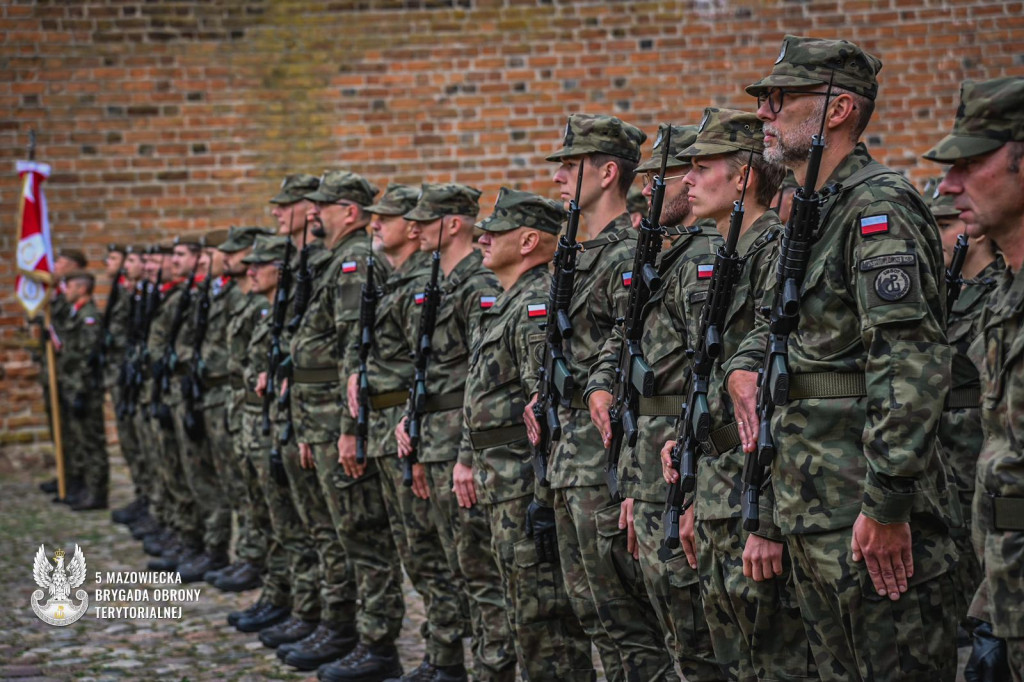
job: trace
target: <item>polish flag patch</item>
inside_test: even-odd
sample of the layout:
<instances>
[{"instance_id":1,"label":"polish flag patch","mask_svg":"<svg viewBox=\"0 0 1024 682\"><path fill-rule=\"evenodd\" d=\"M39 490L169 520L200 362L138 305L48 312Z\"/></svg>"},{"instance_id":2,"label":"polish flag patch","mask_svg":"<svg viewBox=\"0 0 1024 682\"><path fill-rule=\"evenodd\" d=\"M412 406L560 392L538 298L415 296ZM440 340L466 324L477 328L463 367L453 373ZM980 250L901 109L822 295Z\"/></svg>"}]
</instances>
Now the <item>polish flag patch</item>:
<instances>
[{"instance_id":1,"label":"polish flag patch","mask_svg":"<svg viewBox=\"0 0 1024 682\"><path fill-rule=\"evenodd\" d=\"M496 296L480 296L480 307L486 309L492 308L496 300Z\"/></svg>"},{"instance_id":2,"label":"polish flag patch","mask_svg":"<svg viewBox=\"0 0 1024 682\"><path fill-rule=\"evenodd\" d=\"M414 301L416 305L422 305L425 300L425 293L416 293L414 296Z\"/></svg>"},{"instance_id":3,"label":"polish flag patch","mask_svg":"<svg viewBox=\"0 0 1024 682\"><path fill-rule=\"evenodd\" d=\"M888 232L888 221L887 214L867 217L860 220L860 229L862 236L884 233Z\"/></svg>"},{"instance_id":4,"label":"polish flag patch","mask_svg":"<svg viewBox=\"0 0 1024 682\"><path fill-rule=\"evenodd\" d=\"M632 271L622 273L622 280L623 286L627 287L631 286L632 280Z\"/></svg>"},{"instance_id":5,"label":"polish flag patch","mask_svg":"<svg viewBox=\"0 0 1024 682\"><path fill-rule=\"evenodd\" d=\"M91 317L86 317L83 321L85 325L91 325L89 326L96 324L96 320L95 318L90 316Z\"/></svg>"},{"instance_id":6,"label":"polish flag patch","mask_svg":"<svg viewBox=\"0 0 1024 682\"><path fill-rule=\"evenodd\" d=\"M342 263L341 269L343 273L351 273L357 270L357 261L347 261Z\"/></svg>"},{"instance_id":7,"label":"polish flag patch","mask_svg":"<svg viewBox=\"0 0 1024 682\"><path fill-rule=\"evenodd\" d=\"M529 318L546 316L546 303L541 303L539 304L530 304L527 306L528 316Z\"/></svg>"},{"instance_id":8,"label":"polish flag patch","mask_svg":"<svg viewBox=\"0 0 1024 682\"><path fill-rule=\"evenodd\" d=\"M698 265L697 276L699 280L709 279L713 276L714 270L714 264L708 264L706 265Z\"/></svg>"}]
</instances>

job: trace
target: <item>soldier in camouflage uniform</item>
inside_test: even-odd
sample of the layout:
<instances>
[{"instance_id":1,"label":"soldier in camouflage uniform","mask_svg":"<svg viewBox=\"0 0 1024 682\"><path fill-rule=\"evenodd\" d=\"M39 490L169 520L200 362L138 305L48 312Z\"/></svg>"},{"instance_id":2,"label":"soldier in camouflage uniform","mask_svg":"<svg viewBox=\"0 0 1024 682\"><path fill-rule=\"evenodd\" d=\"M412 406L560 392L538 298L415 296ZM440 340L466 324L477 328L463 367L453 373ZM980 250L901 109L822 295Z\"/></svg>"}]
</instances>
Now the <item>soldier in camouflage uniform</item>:
<instances>
[{"instance_id":1,"label":"soldier in camouflage uniform","mask_svg":"<svg viewBox=\"0 0 1024 682\"><path fill-rule=\"evenodd\" d=\"M859 139L873 111L880 61L849 42L787 36L771 74L746 89L759 100L758 116L765 122L765 159L792 167L798 180L804 179L811 140L827 111L826 141L818 183L828 188L800 297L799 329L788 338L789 401L776 407L770 427L778 453L771 465L771 484L775 500L774 523L780 527L792 562L798 603L821 679L952 679L956 669L956 590L952 572L957 556L947 528L954 523L956 496L937 448L936 433L949 385L951 352L946 344L941 245L935 223L919 194L902 176L873 161ZM760 319L725 370L744 450L753 449L757 432L755 373L735 367L762 362L768 322Z\"/></svg>"},{"instance_id":2,"label":"soldier in camouflage uniform","mask_svg":"<svg viewBox=\"0 0 1024 682\"><path fill-rule=\"evenodd\" d=\"M695 143L681 153L692 157L694 166L686 178L694 215L713 219L724 237L728 234L734 203L740 200L746 173L745 209L735 250L744 263L726 312L721 352L712 371L708 398L711 416L710 434L698 463L695 502L680 522L680 542L692 565L698 567L706 614L717 660L731 680L816 678L805 631L789 585L790 576L780 534L769 521L772 512L766 508L766 521L756 533L748 534L742 527L740 496L744 457L732 404L723 381L723 369L753 324L764 293L774 284L773 267L782 227L775 212L768 208L786 171L782 166L764 161L762 124L755 115L737 111L708 108ZM669 470L669 480L675 480L679 473Z\"/></svg>"},{"instance_id":3,"label":"soldier in camouflage uniform","mask_svg":"<svg viewBox=\"0 0 1024 682\"><path fill-rule=\"evenodd\" d=\"M264 558L268 551L269 512L254 468L247 458L242 434L244 405L246 400L244 369L251 361L245 353L259 309L266 308L266 299L251 292L251 283L242 260L251 253L253 243L257 235L270 235L270 230L257 227L231 227L227 240L218 247L225 260L225 274L233 279L232 293L225 299L227 366L230 394L227 399L225 422L231 450L225 457L227 471L224 480L236 515L237 529L234 551L236 561L226 568L203 577L209 582L224 591L239 591L258 587L261 583L260 575L265 565Z\"/></svg>"},{"instance_id":4,"label":"soldier in camouflage uniform","mask_svg":"<svg viewBox=\"0 0 1024 682\"><path fill-rule=\"evenodd\" d=\"M567 592L580 623L597 648L609 680L638 679L677 679L658 619L649 604L640 569L628 549L625 524L620 525L621 501L612 500L602 475L605 453L600 432L592 423L583 395L589 370L611 338L613 328L626 311L635 237L626 207L626 195L641 155L640 147L647 135L615 117L575 114L569 117L562 148L546 159L560 164L553 177L564 202L574 198L579 164L585 163L580 196L580 210L589 230L598 234L581 245L569 314L574 332L566 342L566 359L577 389L569 407L559 406L558 413L563 429L562 438L553 446L548 465L560 561ZM531 408L525 414L532 441L539 435Z\"/></svg>"},{"instance_id":5,"label":"soldier in camouflage uniform","mask_svg":"<svg viewBox=\"0 0 1024 682\"><path fill-rule=\"evenodd\" d=\"M84 486L84 494L70 502L72 510L81 511L107 508L109 472L103 424L103 390L98 391L96 370L89 359L102 340L102 328L100 314L92 298L95 277L89 273L79 270L68 273L63 279L68 312L62 327L62 345L58 356L57 370L61 380L60 389L65 408L68 440L64 441L66 451L75 454L68 459L68 480L81 480Z\"/></svg>"},{"instance_id":6,"label":"soldier in camouflage uniform","mask_svg":"<svg viewBox=\"0 0 1024 682\"><path fill-rule=\"evenodd\" d=\"M974 542L981 557L985 576L971 607L971 615L982 622L974 629L975 644L965 675L971 680L1024 679L1024 618L1021 610L1024 581L1024 483L1021 440L1024 433L1024 280L1024 144L1024 77L1009 77L980 82L965 82L952 132L924 156L930 160L953 164L939 188L940 193L950 194L971 239L981 234L998 243L1008 268L997 276L997 288L977 325L983 330L969 351L979 368L982 381L981 415L984 441L977 463L976 488L972 509Z\"/></svg>"},{"instance_id":7,"label":"soldier in camouflage uniform","mask_svg":"<svg viewBox=\"0 0 1024 682\"><path fill-rule=\"evenodd\" d=\"M348 477L359 478L373 461L380 473L378 477L394 543L410 581L423 598L427 617L420 632L426 641L426 657L422 664L409 674L410 678L428 680L436 676L438 666L463 666L464 656L461 638L466 632L465 603L454 587L455 581L438 533L429 500L414 496L412 489L403 485L403 471L395 437L395 428L402 418L408 398L412 367L409 339L414 336L423 292L430 275L430 255L419 251L419 225L403 217L416 206L419 188L393 183L377 203L365 209L373 215L374 251L389 260L391 273L383 287L377 304L373 340L367 362L370 421L368 426L367 465L357 465L353 448L339 448L339 459ZM358 374L352 374L348 382L349 421L355 418L358 404ZM368 647L360 646L364 652L375 653Z\"/></svg>"},{"instance_id":8,"label":"soldier in camouflage uniform","mask_svg":"<svg viewBox=\"0 0 1024 682\"><path fill-rule=\"evenodd\" d=\"M623 502L619 519L627 528L628 552L637 557L647 595L667 636L667 645L688 680L721 680L701 606L700 588L696 570L687 565L682 549L671 551L663 547L664 534L663 517L667 487L661 475L658 453L662 444L675 434L674 424L685 398L686 377L689 361L685 351L693 346L702 303L706 298L715 249L720 242L713 223L688 226L691 213L684 177L690 168L689 158L675 156L696 139L697 126L673 126L661 125L650 158L636 169L645 175L644 193L649 195L668 142L665 194L660 222L666 229L671 246L659 256L658 268L664 283L653 295L644 313L643 353L655 374L655 395L641 399L638 429L643 434L633 450L620 456L618 472ZM614 398L617 365L624 331L620 324L612 332L613 343L607 344L590 373L585 395L595 426L602 435L610 431L609 411Z\"/></svg>"},{"instance_id":9,"label":"soldier in camouflage uniform","mask_svg":"<svg viewBox=\"0 0 1024 682\"><path fill-rule=\"evenodd\" d=\"M590 644L572 612L557 562L542 561L524 523L537 486L531 462L531 450L522 417L525 406L536 387L550 278L547 266L565 215L559 203L525 192L501 188L492 215L480 223L483 264L496 274L504 290L483 314L482 327L471 354L464 399L465 422L454 483L461 507L478 509L489 525L490 545L476 544L475 551L487 550L499 568L512 639L523 680L592 680L594 675L590 658ZM471 476L462 479L457 473L465 467Z\"/></svg>"},{"instance_id":10,"label":"soldier in camouflage uniform","mask_svg":"<svg viewBox=\"0 0 1024 682\"><path fill-rule=\"evenodd\" d=\"M481 680L506 680L514 677L514 651L509 635L498 568L492 557L478 552L478 545L490 545L490 528L478 508L459 509L452 487L458 449L451 446L461 440L464 387L470 346L479 330L481 314L492 306L501 288L493 274L483 266L480 251L473 248L473 228L479 209L479 190L450 182L446 184L424 184L417 206L404 217L419 223L420 249L426 252L440 248L441 297L426 376L427 406L421 422L422 434L417 463L413 465L413 492L428 495L441 540L456 578L456 590L463 584L467 595L473 641L474 677ZM405 419L396 430L400 458L410 451ZM465 670L455 664L445 666L444 674L454 679L465 679ZM415 348L418 341L415 331L408 339L409 346Z\"/></svg>"}]
</instances>

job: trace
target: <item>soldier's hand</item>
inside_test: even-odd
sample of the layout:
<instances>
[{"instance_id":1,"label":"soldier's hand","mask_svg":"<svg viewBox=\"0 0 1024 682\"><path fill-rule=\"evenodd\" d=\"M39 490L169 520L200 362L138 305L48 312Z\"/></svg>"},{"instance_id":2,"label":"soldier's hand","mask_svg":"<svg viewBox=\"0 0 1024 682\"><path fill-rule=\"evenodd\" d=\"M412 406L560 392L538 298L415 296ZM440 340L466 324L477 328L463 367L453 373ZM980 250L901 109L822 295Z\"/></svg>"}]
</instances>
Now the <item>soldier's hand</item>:
<instances>
[{"instance_id":1,"label":"soldier's hand","mask_svg":"<svg viewBox=\"0 0 1024 682\"><path fill-rule=\"evenodd\" d=\"M750 533L746 541L742 557L743 565L743 575L758 582L772 579L776 576L781 576L783 572L782 558L783 554L783 543L775 541Z\"/></svg>"},{"instance_id":2,"label":"soldier's hand","mask_svg":"<svg viewBox=\"0 0 1024 682\"><path fill-rule=\"evenodd\" d=\"M476 504L477 498L472 467L464 465L460 463L456 463L453 472L453 490L457 498L459 506L465 508L470 508Z\"/></svg>"},{"instance_id":3,"label":"soldier's hand","mask_svg":"<svg viewBox=\"0 0 1024 682\"><path fill-rule=\"evenodd\" d=\"M395 428L395 433L398 449L398 457L404 458L412 454L412 442L406 429L408 421L408 416L404 416Z\"/></svg>"},{"instance_id":4,"label":"soldier's hand","mask_svg":"<svg viewBox=\"0 0 1024 682\"><path fill-rule=\"evenodd\" d=\"M298 443L300 467L304 469L315 469L315 462L313 456L312 450L310 445L306 443Z\"/></svg>"},{"instance_id":5,"label":"soldier's hand","mask_svg":"<svg viewBox=\"0 0 1024 682\"><path fill-rule=\"evenodd\" d=\"M964 671L964 679L968 682L996 682L1002 680L1007 680L1011 677L1008 659L1007 646L1006 640L995 636L991 624L986 622L978 622L971 633L972 643L972 650Z\"/></svg>"},{"instance_id":6,"label":"soldier's hand","mask_svg":"<svg viewBox=\"0 0 1024 682\"><path fill-rule=\"evenodd\" d=\"M288 394L288 390L289 382L288 378L284 378L281 382L279 391L279 395L283 396Z\"/></svg>"},{"instance_id":7,"label":"soldier's hand","mask_svg":"<svg viewBox=\"0 0 1024 682\"><path fill-rule=\"evenodd\" d=\"M351 418L358 418L358 374L353 374L348 378L347 387L347 401Z\"/></svg>"},{"instance_id":8,"label":"soldier's hand","mask_svg":"<svg viewBox=\"0 0 1024 682\"><path fill-rule=\"evenodd\" d=\"M898 600L901 594L907 591L909 578L913 576L914 571L911 547L911 532L909 523L882 524L861 513L854 523L851 545L853 561L864 561L873 585L880 596L887 596L893 601Z\"/></svg>"},{"instance_id":9,"label":"soldier's hand","mask_svg":"<svg viewBox=\"0 0 1024 682\"><path fill-rule=\"evenodd\" d=\"M84 393L80 392L74 395L71 406L71 413L76 418L84 418L87 413L86 398Z\"/></svg>"},{"instance_id":10,"label":"soldier's hand","mask_svg":"<svg viewBox=\"0 0 1024 682\"><path fill-rule=\"evenodd\" d=\"M356 436L342 433L338 440L337 445L339 455L338 460L347 476L354 479L358 479L365 473L366 467L366 461L362 464L357 464L356 459Z\"/></svg>"},{"instance_id":11,"label":"soldier's hand","mask_svg":"<svg viewBox=\"0 0 1024 682\"><path fill-rule=\"evenodd\" d=\"M558 561L558 549L554 509L543 505L542 503L535 499L530 504L527 511L526 526L527 536L534 539L538 560L542 563L554 563Z\"/></svg>"},{"instance_id":12,"label":"soldier's hand","mask_svg":"<svg viewBox=\"0 0 1024 682\"><path fill-rule=\"evenodd\" d=\"M610 392L602 390L597 390L592 393L588 400L590 415L592 422L598 431L606 448L610 446L611 442L611 433L610 408L614 400L613 396Z\"/></svg>"},{"instance_id":13,"label":"soldier's hand","mask_svg":"<svg viewBox=\"0 0 1024 682\"><path fill-rule=\"evenodd\" d=\"M695 542L694 521L694 506L690 504L680 518L679 529L679 535L680 545L683 550L689 564L692 569L697 570L697 558Z\"/></svg>"},{"instance_id":14,"label":"soldier's hand","mask_svg":"<svg viewBox=\"0 0 1024 682\"><path fill-rule=\"evenodd\" d=\"M679 481L680 476L678 470L672 466L671 458L671 454L676 444L676 440L668 440L664 445L661 450L660 454L663 471L663 476L666 482L671 485Z\"/></svg>"},{"instance_id":15,"label":"soldier's hand","mask_svg":"<svg viewBox=\"0 0 1024 682\"><path fill-rule=\"evenodd\" d=\"M533 407L537 402L539 395L535 393L525 408L524 413L524 421L527 431L528 438L531 444L535 446L540 444L541 433L539 425L533 412Z\"/></svg>"},{"instance_id":16,"label":"soldier's hand","mask_svg":"<svg viewBox=\"0 0 1024 682\"><path fill-rule=\"evenodd\" d=\"M422 463L416 462L412 467L412 491L415 496L424 500L428 500L430 496L430 491L427 479L425 468Z\"/></svg>"},{"instance_id":17,"label":"soldier's hand","mask_svg":"<svg viewBox=\"0 0 1024 682\"><path fill-rule=\"evenodd\" d=\"M257 379L257 383L255 388L255 392L262 397L266 391L267 383L267 372L265 371L259 374Z\"/></svg>"},{"instance_id":18,"label":"soldier's hand","mask_svg":"<svg viewBox=\"0 0 1024 682\"><path fill-rule=\"evenodd\" d=\"M747 453L753 452L756 448L758 433L757 396L757 373L743 370L734 370L728 377L728 391L732 400L743 451Z\"/></svg>"},{"instance_id":19,"label":"soldier's hand","mask_svg":"<svg viewBox=\"0 0 1024 682\"><path fill-rule=\"evenodd\" d=\"M634 498L625 498L620 506L620 515L618 525L620 530L627 530L627 551L632 555L635 560L639 560L639 548L636 536L634 522Z\"/></svg>"}]
</instances>

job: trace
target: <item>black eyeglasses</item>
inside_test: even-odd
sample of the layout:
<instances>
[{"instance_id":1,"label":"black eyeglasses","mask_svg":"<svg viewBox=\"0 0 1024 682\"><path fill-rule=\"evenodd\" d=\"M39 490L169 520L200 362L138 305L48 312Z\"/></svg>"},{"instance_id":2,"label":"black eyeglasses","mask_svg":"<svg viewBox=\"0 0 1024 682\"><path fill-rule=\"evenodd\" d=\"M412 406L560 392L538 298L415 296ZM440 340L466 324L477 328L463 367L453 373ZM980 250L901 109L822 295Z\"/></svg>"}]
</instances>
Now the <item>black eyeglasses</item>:
<instances>
[{"instance_id":1,"label":"black eyeglasses","mask_svg":"<svg viewBox=\"0 0 1024 682\"><path fill-rule=\"evenodd\" d=\"M828 96L828 92L796 90L779 87L773 87L761 92L757 97L758 108L762 107L766 101L772 114L777 114L782 110L785 95L796 96Z\"/></svg>"}]
</instances>

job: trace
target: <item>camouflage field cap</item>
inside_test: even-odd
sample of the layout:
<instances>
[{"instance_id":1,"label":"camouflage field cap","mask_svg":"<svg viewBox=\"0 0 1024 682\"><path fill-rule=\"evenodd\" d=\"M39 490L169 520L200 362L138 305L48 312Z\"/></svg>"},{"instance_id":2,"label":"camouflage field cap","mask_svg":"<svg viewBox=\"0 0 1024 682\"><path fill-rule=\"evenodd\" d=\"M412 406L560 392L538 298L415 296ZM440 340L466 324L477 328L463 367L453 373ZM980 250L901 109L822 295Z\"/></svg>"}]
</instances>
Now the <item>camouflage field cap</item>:
<instances>
[{"instance_id":1,"label":"camouflage field cap","mask_svg":"<svg viewBox=\"0 0 1024 682\"><path fill-rule=\"evenodd\" d=\"M171 255L173 252L173 246L169 244L154 244L147 247L146 252L149 255Z\"/></svg>"},{"instance_id":2,"label":"camouflage field cap","mask_svg":"<svg viewBox=\"0 0 1024 682\"><path fill-rule=\"evenodd\" d=\"M187 235L178 236L173 239L172 246L182 246L180 245L202 248L206 246L204 238L202 235L191 234Z\"/></svg>"},{"instance_id":3,"label":"camouflage field cap","mask_svg":"<svg viewBox=\"0 0 1024 682\"><path fill-rule=\"evenodd\" d=\"M679 156L686 158L700 157L731 153L739 151L752 152L762 155L764 148L763 124L755 114L736 110L707 107L705 112L694 143L680 152Z\"/></svg>"},{"instance_id":4,"label":"camouflage field cap","mask_svg":"<svg viewBox=\"0 0 1024 682\"><path fill-rule=\"evenodd\" d=\"M208 232L202 236L206 248L219 248L227 239L229 235L229 229L216 229Z\"/></svg>"},{"instance_id":5,"label":"camouflage field cap","mask_svg":"<svg viewBox=\"0 0 1024 682\"><path fill-rule=\"evenodd\" d=\"M571 114L565 130L562 148L545 158L549 161L560 161L565 158L599 153L612 155L636 163L641 159L641 146L647 137L644 132L614 116L582 114Z\"/></svg>"},{"instance_id":6,"label":"camouflage field cap","mask_svg":"<svg viewBox=\"0 0 1024 682\"><path fill-rule=\"evenodd\" d=\"M285 205L294 203L304 199L306 195L318 189L319 185L319 179L315 176L303 173L287 175L282 182L279 192L268 201L271 203Z\"/></svg>"},{"instance_id":7,"label":"camouflage field cap","mask_svg":"<svg viewBox=\"0 0 1024 682\"><path fill-rule=\"evenodd\" d=\"M691 145L696 140L698 125L688 125L682 126L672 125L669 140L669 153L667 168L678 168L690 165L688 157L684 159L677 158L679 152ZM660 124L655 142L649 159L639 165L636 169L638 173L651 172L659 172L661 167L663 145L669 125L665 124Z\"/></svg>"},{"instance_id":8,"label":"camouflage field cap","mask_svg":"<svg viewBox=\"0 0 1024 682\"><path fill-rule=\"evenodd\" d=\"M403 216L409 212L416 206L420 190L413 186L395 183L390 183L382 197L375 203L364 208L367 212L378 215L391 216Z\"/></svg>"},{"instance_id":9,"label":"camouflage field cap","mask_svg":"<svg viewBox=\"0 0 1024 682\"><path fill-rule=\"evenodd\" d=\"M528 192L501 187L492 214L477 224L477 228L486 232L497 233L511 231L522 227L526 227L557 235L561 228L566 216L562 203Z\"/></svg>"},{"instance_id":10,"label":"camouflage field cap","mask_svg":"<svg viewBox=\"0 0 1024 682\"><path fill-rule=\"evenodd\" d=\"M944 177L940 177L929 178L925 183L921 193L926 203L935 218L959 217L960 211L953 207L953 196L940 194L938 188Z\"/></svg>"},{"instance_id":11,"label":"camouflage field cap","mask_svg":"<svg viewBox=\"0 0 1024 682\"><path fill-rule=\"evenodd\" d=\"M368 206L373 202L374 198L379 192L379 188L358 174L347 171L327 171L320 177L318 189L304 196L305 198L318 203L334 203L342 201L350 201L360 206Z\"/></svg>"},{"instance_id":12,"label":"camouflage field cap","mask_svg":"<svg viewBox=\"0 0 1024 682\"><path fill-rule=\"evenodd\" d=\"M424 183L416 204L414 208L404 215L405 219L420 222L429 222L447 215L455 215L476 216L479 212L479 198L482 192L469 186L456 183L446 183L440 184Z\"/></svg>"},{"instance_id":13,"label":"camouflage field cap","mask_svg":"<svg viewBox=\"0 0 1024 682\"><path fill-rule=\"evenodd\" d=\"M960 103L951 133L923 155L926 159L943 163L951 163L959 159L985 154L996 150L1008 141L1024 141L1024 77L1005 77L984 81L964 81L961 86Z\"/></svg>"},{"instance_id":14,"label":"camouflage field cap","mask_svg":"<svg viewBox=\"0 0 1024 682\"><path fill-rule=\"evenodd\" d=\"M878 90L877 75L883 64L877 57L864 51L854 43L843 40L832 40L786 35L780 51L770 75L745 88L748 94L757 96L764 90L774 87L807 87L828 84L834 72L833 85L864 96L872 100L876 98Z\"/></svg>"},{"instance_id":15,"label":"camouflage field cap","mask_svg":"<svg viewBox=\"0 0 1024 682\"><path fill-rule=\"evenodd\" d=\"M69 259L77 264L79 268L86 268L88 261L83 251L73 248L62 248L57 251L57 256Z\"/></svg>"},{"instance_id":16,"label":"camouflage field cap","mask_svg":"<svg viewBox=\"0 0 1024 682\"><path fill-rule=\"evenodd\" d=\"M126 245L118 243L107 243L106 249L108 253L115 253L113 252L121 253L122 255L126 253Z\"/></svg>"},{"instance_id":17,"label":"camouflage field cap","mask_svg":"<svg viewBox=\"0 0 1024 682\"><path fill-rule=\"evenodd\" d=\"M126 256L132 254L142 255L147 253L148 247L143 245L131 244L125 246L125 252Z\"/></svg>"},{"instance_id":18,"label":"camouflage field cap","mask_svg":"<svg viewBox=\"0 0 1024 682\"><path fill-rule=\"evenodd\" d=\"M626 199L627 213L641 213L646 214L649 207L647 199L643 194L642 188L635 185L630 188Z\"/></svg>"},{"instance_id":19,"label":"camouflage field cap","mask_svg":"<svg viewBox=\"0 0 1024 682\"><path fill-rule=\"evenodd\" d=\"M224 253L235 253L243 250L252 247L255 240L258 235L270 235L275 234L273 230L261 227L239 227L233 226L229 228L227 239L217 248Z\"/></svg>"},{"instance_id":20,"label":"camouflage field cap","mask_svg":"<svg viewBox=\"0 0 1024 682\"><path fill-rule=\"evenodd\" d=\"M86 280L93 284L95 284L96 279L94 274L85 270L77 269L66 274L62 279L63 281L68 282L74 280Z\"/></svg>"},{"instance_id":21,"label":"camouflage field cap","mask_svg":"<svg viewBox=\"0 0 1024 682\"><path fill-rule=\"evenodd\" d=\"M288 238L270 235L258 235L254 242L252 252L241 261L246 264L264 264L284 260L287 252Z\"/></svg>"}]
</instances>

